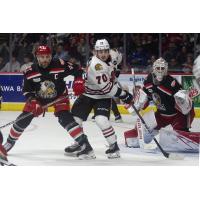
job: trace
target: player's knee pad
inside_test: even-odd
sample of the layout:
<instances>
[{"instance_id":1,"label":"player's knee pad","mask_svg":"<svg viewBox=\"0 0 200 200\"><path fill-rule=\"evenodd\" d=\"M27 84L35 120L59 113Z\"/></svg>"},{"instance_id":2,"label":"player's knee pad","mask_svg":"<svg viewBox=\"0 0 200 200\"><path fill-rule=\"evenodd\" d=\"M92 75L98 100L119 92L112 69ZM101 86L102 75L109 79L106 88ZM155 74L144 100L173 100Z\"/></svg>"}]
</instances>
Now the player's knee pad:
<instances>
[{"instance_id":1,"label":"player's knee pad","mask_svg":"<svg viewBox=\"0 0 200 200\"><path fill-rule=\"evenodd\" d=\"M67 125L73 123L71 122L75 122L75 121L72 114L68 111L61 111L57 113L58 118L58 122L60 123L62 127L66 129Z\"/></svg>"},{"instance_id":2,"label":"player's knee pad","mask_svg":"<svg viewBox=\"0 0 200 200\"><path fill-rule=\"evenodd\" d=\"M98 115L95 117L95 121L97 125L98 125L101 130L104 130L110 127L111 125L107 117L106 117L102 115Z\"/></svg>"}]
</instances>

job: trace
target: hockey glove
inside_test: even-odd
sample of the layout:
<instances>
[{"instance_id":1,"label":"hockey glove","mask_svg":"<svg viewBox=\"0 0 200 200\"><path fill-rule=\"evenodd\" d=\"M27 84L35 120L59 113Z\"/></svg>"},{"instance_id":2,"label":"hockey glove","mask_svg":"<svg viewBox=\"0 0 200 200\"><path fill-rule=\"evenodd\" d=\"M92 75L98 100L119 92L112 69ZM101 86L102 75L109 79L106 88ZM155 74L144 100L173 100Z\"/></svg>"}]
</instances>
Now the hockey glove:
<instances>
[{"instance_id":1,"label":"hockey glove","mask_svg":"<svg viewBox=\"0 0 200 200\"><path fill-rule=\"evenodd\" d=\"M123 90L120 88L118 88L117 93L116 92L115 97L120 97L118 98L124 102L124 103L129 104L133 101L133 95L126 91L127 90Z\"/></svg>"},{"instance_id":2,"label":"hockey glove","mask_svg":"<svg viewBox=\"0 0 200 200\"><path fill-rule=\"evenodd\" d=\"M75 96L78 96L85 92L85 84L84 86L85 82L84 79L83 79L79 77L80 78L77 78L74 80L73 89Z\"/></svg>"},{"instance_id":3,"label":"hockey glove","mask_svg":"<svg viewBox=\"0 0 200 200\"><path fill-rule=\"evenodd\" d=\"M26 104L24 110L24 111L28 112L32 112L34 116L34 117L38 117L40 115L44 112L44 110L39 102L35 99L29 99Z\"/></svg>"}]
</instances>

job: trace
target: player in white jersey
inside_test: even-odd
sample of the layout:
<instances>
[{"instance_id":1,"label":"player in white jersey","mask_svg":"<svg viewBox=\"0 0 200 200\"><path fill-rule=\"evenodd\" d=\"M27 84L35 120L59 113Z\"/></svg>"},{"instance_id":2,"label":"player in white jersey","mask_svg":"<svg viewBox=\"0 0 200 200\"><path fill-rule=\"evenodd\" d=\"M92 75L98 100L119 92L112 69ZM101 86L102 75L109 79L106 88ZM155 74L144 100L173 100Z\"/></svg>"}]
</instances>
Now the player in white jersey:
<instances>
[{"instance_id":1,"label":"player in white jersey","mask_svg":"<svg viewBox=\"0 0 200 200\"><path fill-rule=\"evenodd\" d=\"M120 65L122 61L122 54L116 49L110 49L110 57L111 61L114 66L114 72L116 79L115 84L117 84L117 78L119 77L121 68ZM122 118L120 113L118 109L116 101L119 98L112 98L111 105L111 109L113 113L115 118L115 122L122 122ZM94 121L95 117L95 116L93 116L92 118Z\"/></svg>"},{"instance_id":2,"label":"player in white jersey","mask_svg":"<svg viewBox=\"0 0 200 200\"><path fill-rule=\"evenodd\" d=\"M131 94L126 91L121 89L115 82L114 65L111 61L110 56L110 48L109 44L106 39L96 40L95 49L95 54L88 63L87 72L87 76L85 82L85 92L79 96L79 97L75 102L72 108L72 112L75 117L75 119L81 126L83 121L86 121L91 110L94 109L95 121L98 126L101 130L109 146L108 150L105 152L109 158L116 158L120 157L118 144L117 143L117 137L114 130L109 121L110 112L111 106L111 101L112 97L118 97L125 103L129 104L133 98ZM73 153L80 150L79 144L66 147L65 152L68 154Z\"/></svg>"}]
</instances>

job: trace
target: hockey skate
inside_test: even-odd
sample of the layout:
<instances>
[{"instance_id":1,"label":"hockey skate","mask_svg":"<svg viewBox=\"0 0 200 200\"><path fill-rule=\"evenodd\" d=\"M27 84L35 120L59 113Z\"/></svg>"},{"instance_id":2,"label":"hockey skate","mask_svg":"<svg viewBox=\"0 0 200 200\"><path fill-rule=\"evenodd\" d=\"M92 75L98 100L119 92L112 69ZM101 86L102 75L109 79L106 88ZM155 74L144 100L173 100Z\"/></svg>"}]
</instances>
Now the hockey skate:
<instances>
[{"instance_id":1,"label":"hockey skate","mask_svg":"<svg viewBox=\"0 0 200 200\"><path fill-rule=\"evenodd\" d=\"M95 159L96 157L94 153L93 149L87 140L81 147L81 150L77 153L77 157L81 160L86 159Z\"/></svg>"},{"instance_id":2,"label":"hockey skate","mask_svg":"<svg viewBox=\"0 0 200 200\"><path fill-rule=\"evenodd\" d=\"M93 149L89 143L87 138L85 135L80 143L76 142L72 145L66 148L65 149L65 155L70 156L75 156L79 158L80 159L95 159L96 157L94 153Z\"/></svg>"},{"instance_id":3,"label":"hockey skate","mask_svg":"<svg viewBox=\"0 0 200 200\"><path fill-rule=\"evenodd\" d=\"M110 145L108 150L106 150L106 152L104 153L106 153L108 158L111 159L116 158L120 158L120 151L119 153L120 150L116 141L114 144Z\"/></svg>"},{"instance_id":4,"label":"hockey skate","mask_svg":"<svg viewBox=\"0 0 200 200\"><path fill-rule=\"evenodd\" d=\"M3 146L7 152L11 150L14 146L16 141L9 138L8 138L6 142Z\"/></svg>"},{"instance_id":5,"label":"hockey skate","mask_svg":"<svg viewBox=\"0 0 200 200\"><path fill-rule=\"evenodd\" d=\"M76 157L78 152L81 151L81 146L76 142L70 146L66 147L65 150L65 155L69 156L73 156Z\"/></svg>"}]
</instances>

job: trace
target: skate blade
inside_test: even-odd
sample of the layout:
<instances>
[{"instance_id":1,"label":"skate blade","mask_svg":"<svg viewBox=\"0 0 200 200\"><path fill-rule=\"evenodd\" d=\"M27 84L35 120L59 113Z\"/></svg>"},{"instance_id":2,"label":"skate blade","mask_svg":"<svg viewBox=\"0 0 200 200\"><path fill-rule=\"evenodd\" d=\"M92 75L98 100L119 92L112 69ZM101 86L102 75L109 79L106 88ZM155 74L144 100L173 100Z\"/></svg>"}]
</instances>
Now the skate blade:
<instances>
[{"instance_id":1,"label":"skate blade","mask_svg":"<svg viewBox=\"0 0 200 200\"><path fill-rule=\"evenodd\" d=\"M70 157L77 157L77 153L79 152L68 153L70 152L65 152L64 155Z\"/></svg>"},{"instance_id":2,"label":"skate blade","mask_svg":"<svg viewBox=\"0 0 200 200\"><path fill-rule=\"evenodd\" d=\"M120 120L115 120L115 123L123 123L122 119L118 119Z\"/></svg>"},{"instance_id":3,"label":"skate blade","mask_svg":"<svg viewBox=\"0 0 200 200\"><path fill-rule=\"evenodd\" d=\"M89 160L96 159L96 157L93 151L87 154L83 154L78 156L78 159L81 160Z\"/></svg>"},{"instance_id":4,"label":"skate blade","mask_svg":"<svg viewBox=\"0 0 200 200\"><path fill-rule=\"evenodd\" d=\"M114 152L116 153L111 153L106 156L110 159L113 159L120 158L120 153L118 152Z\"/></svg>"}]
</instances>

